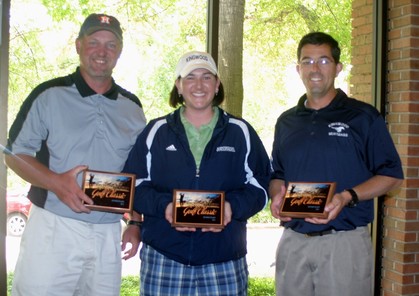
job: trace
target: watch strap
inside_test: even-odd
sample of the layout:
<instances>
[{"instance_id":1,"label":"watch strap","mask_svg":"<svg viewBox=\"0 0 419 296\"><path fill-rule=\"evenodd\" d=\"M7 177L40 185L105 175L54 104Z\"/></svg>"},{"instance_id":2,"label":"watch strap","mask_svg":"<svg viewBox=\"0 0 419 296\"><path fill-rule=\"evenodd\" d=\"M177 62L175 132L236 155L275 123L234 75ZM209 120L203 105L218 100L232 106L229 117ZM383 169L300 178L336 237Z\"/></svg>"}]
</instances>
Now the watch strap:
<instances>
[{"instance_id":1,"label":"watch strap","mask_svg":"<svg viewBox=\"0 0 419 296\"><path fill-rule=\"evenodd\" d=\"M128 220L127 225L134 225L140 227L142 226L142 221Z\"/></svg>"},{"instance_id":2,"label":"watch strap","mask_svg":"<svg viewBox=\"0 0 419 296\"><path fill-rule=\"evenodd\" d=\"M352 198L351 199L347 205L347 207L351 208L356 207L359 202L359 198L356 192L352 189L345 189L345 191L349 192Z\"/></svg>"}]
</instances>

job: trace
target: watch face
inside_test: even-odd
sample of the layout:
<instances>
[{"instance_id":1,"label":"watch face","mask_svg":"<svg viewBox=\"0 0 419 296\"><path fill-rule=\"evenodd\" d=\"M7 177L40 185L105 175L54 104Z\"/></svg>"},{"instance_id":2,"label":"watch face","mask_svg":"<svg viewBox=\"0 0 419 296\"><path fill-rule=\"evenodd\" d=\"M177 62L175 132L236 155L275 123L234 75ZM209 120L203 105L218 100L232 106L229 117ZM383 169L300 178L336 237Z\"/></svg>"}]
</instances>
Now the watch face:
<instances>
[{"instance_id":1,"label":"watch face","mask_svg":"<svg viewBox=\"0 0 419 296\"><path fill-rule=\"evenodd\" d=\"M352 208L357 206L355 205L359 204L353 200L351 200L347 205L347 207Z\"/></svg>"}]
</instances>

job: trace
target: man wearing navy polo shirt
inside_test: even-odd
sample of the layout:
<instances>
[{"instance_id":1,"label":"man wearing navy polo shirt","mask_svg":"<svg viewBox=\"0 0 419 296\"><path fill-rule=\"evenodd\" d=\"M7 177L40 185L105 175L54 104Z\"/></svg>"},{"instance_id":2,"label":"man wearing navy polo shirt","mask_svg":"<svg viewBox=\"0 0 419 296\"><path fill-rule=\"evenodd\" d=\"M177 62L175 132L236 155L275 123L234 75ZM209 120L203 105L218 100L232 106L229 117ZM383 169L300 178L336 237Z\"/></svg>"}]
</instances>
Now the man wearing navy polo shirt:
<instances>
[{"instance_id":1,"label":"man wearing navy polo shirt","mask_svg":"<svg viewBox=\"0 0 419 296\"><path fill-rule=\"evenodd\" d=\"M373 206L373 199L395 189L401 184L403 177L401 162L382 116L373 106L349 97L341 90L334 87L334 80L342 69L338 42L329 35L321 32L314 32L306 35L300 41L297 54L298 60L297 70L306 88L306 93L300 99L297 105L280 115L276 123L272 155L273 175L270 185L271 207L272 215L280 220L285 229L278 246L276 257L276 293L281 296L358 295L367 296L372 294L373 262L371 240L367 225L374 219ZM337 182L336 192L324 209L329 215L325 218L291 218L281 216L279 210L288 182Z\"/></svg>"}]
</instances>

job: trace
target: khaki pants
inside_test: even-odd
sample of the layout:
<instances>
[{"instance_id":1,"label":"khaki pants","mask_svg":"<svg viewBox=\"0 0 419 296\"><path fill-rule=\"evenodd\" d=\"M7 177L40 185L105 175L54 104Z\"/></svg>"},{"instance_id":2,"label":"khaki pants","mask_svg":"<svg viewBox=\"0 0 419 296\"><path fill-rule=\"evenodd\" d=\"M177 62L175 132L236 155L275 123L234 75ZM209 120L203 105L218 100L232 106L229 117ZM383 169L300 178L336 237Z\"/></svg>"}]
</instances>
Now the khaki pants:
<instances>
[{"instance_id":1,"label":"khaki pants","mask_svg":"<svg viewBox=\"0 0 419 296\"><path fill-rule=\"evenodd\" d=\"M309 237L289 229L285 229L277 248L276 259L276 296L372 296L373 263L371 239L367 227L360 227L354 230L338 232L321 236Z\"/></svg>"}]
</instances>

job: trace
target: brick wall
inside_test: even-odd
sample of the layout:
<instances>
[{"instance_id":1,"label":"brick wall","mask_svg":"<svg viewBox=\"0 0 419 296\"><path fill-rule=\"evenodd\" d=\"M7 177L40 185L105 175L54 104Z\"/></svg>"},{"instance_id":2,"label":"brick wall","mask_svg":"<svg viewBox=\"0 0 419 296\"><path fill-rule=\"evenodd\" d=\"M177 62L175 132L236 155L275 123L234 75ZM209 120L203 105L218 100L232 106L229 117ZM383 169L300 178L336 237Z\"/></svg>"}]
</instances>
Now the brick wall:
<instances>
[{"instance_id":1,"label":"brick wall","mask_svg":"<svg viewBox=\"0 0 419 296\"><path fill-rule=\"evenodd\" d=\"M371 95L372 73L371 69L372 61L373 20L372 13L373 9L372 0L353 0L352 9L353 9L352 16L353 20L352 21L353 30L352 35L352 63L350 87L350 94L356 98L372 104L373 102Z\"/></svg>"},{"instance_id":2,"label":"brick wall","mask_svg":"<svg viewBox=\"0 0 419 296\"><path fill-rule=\"evenodd\" d=\"M386 32L388 40L387 85L386 101L388 114L386 120L389 125L389 129L402 159L405 175L405 181L400 189L385 199L384 215L383 262L381 288L379 295L391 296L396 295L419 295L419 0L376 0L380 1L388 1L388 31ZM372 54L373 0L353 0L353 67L351 83L351 95L367 102L371 102L370 96L372 84Z\"/></svg>"}]
</instances>

